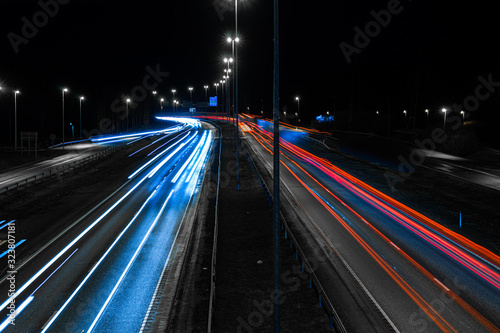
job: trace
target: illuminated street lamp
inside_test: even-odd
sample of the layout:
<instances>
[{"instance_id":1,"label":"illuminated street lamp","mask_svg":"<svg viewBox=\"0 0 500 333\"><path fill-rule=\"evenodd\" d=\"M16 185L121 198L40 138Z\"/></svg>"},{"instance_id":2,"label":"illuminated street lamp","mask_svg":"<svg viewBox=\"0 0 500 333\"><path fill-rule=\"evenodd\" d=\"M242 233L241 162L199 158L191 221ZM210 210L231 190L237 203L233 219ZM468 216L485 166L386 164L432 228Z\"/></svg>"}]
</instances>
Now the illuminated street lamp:
<instances>
[{"instance_id":1,"label":"illuminated street lamp","mask_svg":"<svg viewBox=\"0 0 500 333\"><path fill-rule=\"evenodd\" d=\"M427 125L428 127L429 119L429 109L425 109L426 117L427 121Z\"/></svg>"},{"instance_id":2,"label":"illuminated street lamp","mask_svg":"<svg viewBox=\"0 0 500 333\"><path fill-rule=\"evenodd\" d=\"M67 88L63 88L62 91L62 139L63 149L64 151L65 135L65 131L64 112L64 97L66 92L68 92L68 90Z\"/></svg>"},{"instance_id":3,"label":"illuminated street lamp","mask_svg":"<svg viewBox=\"0 0 500 333\"><path fill-rule=\"evenodd\" d=\"M465 113L463 110L459 113L462 115L463 121L464 123L465 121Z\"/></svg>"},{"instance_id":4,"label":"illuminated street lamp","mask_svg":"<svg viewBox=\"0 0 500 333\"><path fill-rule=\"evenodd\" d=\"M17 150L17 95L21 93L19 92L21 91L17 90L15 92L14 90L15 104L15 150Z\"/></svg>"},{"instance_id":5,"label":"illuminated street lamp","mask_svg":"<svg viewBox=\"0 0 500 333\"><path fill-rule=\"evenodd\" d=\"M80 123L79 121L80 127L79 131L80 133L80 139L82 139L82 101L85 99L82 95L79 99L80 113Z\"/></svg>"},{"instance_id":6,"label":"illuminated street lamp","mask_svg":"<svg viewBox=\"0 0 500 333\"><path fill-rule=\"evenodd\" d=\"M193 87L188 87L189 93L190 91L190 97L192 103L192 95Z\"/></svg>"},{"instance_id":7,"label":"illuminated street lamp","mask_svg":"<svg viewBox=\"0 0 500 333\"><path fill-rule=\"evenodd\" d=\"M443 130L445 130L446 119L446 115L447 109L445 108L443 108L442 111L444 114Z\"/></svg>"},{"instance_id":8,"label":"illuminated street lamp","mask_svg":"<svg viewBox=\"0 0 500 333\"><path fill-rule=\"evenodd\" d=\"M218 93L218 89L219 83L214 83L214 84L216 91L217 102L216 111L217 113L219 110L219 104Z\"/></svg>"},{"instance_id":9,"label":"illuminated street lamp","mask_svg":"<svg viewBox=\"0 0 500 333\"><path fill-rule=\"evenodd\" d=\"M163 110L163 106L164 98L161 98L160 101L161 110Z\"/></svg>"},{"instance_id":10,"label":"illuminated street lamp","mask_svg":"<svg viewBox=\"0 0 500 333\"><path fill-rule=\"evenodd\" d=\"M208 103L208 90L209 86L208 85L204 85L205 93L205 98L207 101Z\"/></svg>"},{"instance_id":11,"label":"illuminated street lamp","mask_svg":"<svg viewBox=\"0 0 500 333\"><path fill-rule=\"evenodd\" d=\"M173 95L173 99L175 100L175 97L176 89L172 89L171 91Z\"/></svg>"},{"instance_id":12,"label":"illuminated street lamp","mask_svg":"<svg viewBox=\"0 0 500 333\"><path fill-rule=\"evenodd\" d=\"M173 95L173 100L175 100L175 97L176 89L172 89L171 91ZM175 111L175 101L173 107L174 109L174 113Z\"/></svg>"}]
</instances>

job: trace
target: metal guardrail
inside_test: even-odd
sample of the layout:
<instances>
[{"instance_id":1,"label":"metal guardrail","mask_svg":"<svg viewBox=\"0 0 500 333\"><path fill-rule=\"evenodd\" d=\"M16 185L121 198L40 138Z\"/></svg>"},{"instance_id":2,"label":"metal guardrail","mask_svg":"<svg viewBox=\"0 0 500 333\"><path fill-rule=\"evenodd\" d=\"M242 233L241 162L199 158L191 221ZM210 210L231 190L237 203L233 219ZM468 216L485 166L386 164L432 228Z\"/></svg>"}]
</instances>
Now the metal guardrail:
<instances>
[{"instance_id":1,"label":"metal guardrail","mask_svg":"<svg viewBox=\"0 0 500 333\"><path fill-rule=\"evenodd\" d=\"M310 289L314 285L319 297L319 307L325 307L330 319L330 328L335 328L337 332L347 333L347 331L334 307L321 283L315 273L313 267L309 262L305 254L298 243L297 239L294 236L286 220L281 211L280 214L282 225L282 230L284 231L286 239L290 238L290 245L291 247L295 246L296 252L296 258L302 260L302 272L309 274ZM244 146L246 145L242 144L243 149L253 168L261 185L265 192L266 196L272 206L272 191L270 191L260 172L254 164L250 156Z\"/></svg>"},{"instance_id":2,"label":"metal guardrail","mask_svg":"<svg viewBox=\"0 0 500 333\"><path fill-rule=\"evenodd\" d=\"M312 138L308 136L304 136L305 139L313 142L329 150L332 150L332 148L331 148L323 141L317 140L319 139Z\"/></svg>"},{"instance_id":3,"label":"metal guardrail","mask_svg":"<svg viewBox=\"0 0 500 333\"><path fill-rule=\"evenodd\" d=\"M0 188L0 194L4 193L36 181L46 177L48 177L64 172L69 169L79 167L91 161L95 160L99 158L107 155L126 146L128 144L122 144L116 146L110 147L102 151L100 151L94 154L81 159L58 166L29 177L19 181L11 185Z\"/></svg>"}]
</instances>

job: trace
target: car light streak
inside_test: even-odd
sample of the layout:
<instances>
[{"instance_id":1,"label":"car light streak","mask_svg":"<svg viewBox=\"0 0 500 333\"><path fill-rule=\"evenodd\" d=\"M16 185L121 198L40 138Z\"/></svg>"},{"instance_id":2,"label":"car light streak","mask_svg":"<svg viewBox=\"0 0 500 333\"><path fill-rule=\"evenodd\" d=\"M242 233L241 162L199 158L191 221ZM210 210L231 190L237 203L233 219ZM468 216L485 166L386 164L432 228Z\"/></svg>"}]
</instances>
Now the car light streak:
<instances>
[{"instance_id":1,"label":"car light streak","mask_svg":"<svg viewBox=\"0 0 500 333\"><path fill-rule=\"evenodd\" d=\"M6 255L8 254L8 252L18 247L18 246L26 241L26 239L23 239L21 240L15 244L12 248L10 248L2 253L1 255L0 253L0 258L1 258Z\"/></svg>"},{"instance_id":2,"label":"car light streak","mask_svg":"<svg viewBox=\"0 0 500 333\"><path fill-rule=\"evenodd\" d=\"M13 320L14 319L33 301L34 297L35 296L29 296L28 298L17 307L15 312L10 315L8 315L8 317L0 326L0 332L1 332L9 325L10 325Z\"/></svg>"},{"instance_id":3,"label":"car light streak","mask_svg":"<svg viewBox=\"0 0 500 333\"><path fill-rule=\"evenodd\" d=\"M181 142L189 135L189 133L185 133L185 135L175 143L164 150L158 154L153 158L149 161L143 165L128 177L128 179L132 179L134 177L144 169L158 159L164 154ZM165 145L176 139L176 138L180 136L181 135L179 135L164 144Z\"/></svg>"},{"instance_id":4,"label":"car light streak","mask_svg":"<svg viewBox=\"0 0 500 333\"><path fill-rule=\"evenodd\" d=\"M147 176L145 176L131 189L118 200L109 208L97 219L91 224L83 231L72 241L65 247L46 264L25 283L10 297L0 305L0 311L4 310L8 304L27 288L42 274L55 262L62 256L92 229L124 200L142 184L147 178Z\"/></svg>"},{"instance_id":5,"label":"car light streak","mask_svg":"<svg viewBox=\"0 0 500 333\"><path fill-rule=\"evenodd\" d=\"M322 198L304 182L281 160L282 165L307 189L310 194L318 200L325 208L352 236L367 252L389 275L406 293L436 324L443 332L458 332L427 302L398 274L394 268L390 265L365 242L350 226L351 222L347 223L345 216L340 216L327 201Z\"/></svg>"},{"instance_id":6,"label":"car light streak","mask_svg":"<svg viewBox=\"0 0 500 333\"><path fill-rule=\"evenodd\" d=\"M203 143L204 145L204 141L206 137L206 133L205 131L201 139L196 147L193 152L188 159L179 170L172 180L173 181L170 182L175 183L184 171L188 165L198 153Z\"/></svg>"},{"instance_id":7,"label":"car light streak","mask_svg":"<svg viewBox=\"0 0 500 333\"><path fill-rule=\"evenodd\" d=\"M152 197L153 197L157 190L155 189L141 207L132 219L128 224L116 238L99 260L92 268L66 301L57 312L43 328L41 333L45 333L60 315L92 275L115 246L125 233L135 221Z\"/></svg>"},{"instance_id":8,"label":"car light streak","mask_svg":"<svg viewBox=\"0 0 500 333\"><path fill-rule=\"evenodd\" d=\"M397 246L370 223L335 195L316 179L295 162L287 157L287 159L329 194L345 207L353 214L367 225L380 237L387 243L393 247L407 260L425 276L431 281L436 284L447 293L448 297L453 300L458 304L474 318L491 332L500 332L498 328L473 308L455 293L448 288L406 253ZM323 198L313 189L307 185L306 186L313 192L340 215L345 219L348 219ZM302 181L296 173L287 168L298 181L302 183Z\"/></svg>"},{"instance_id":9,"label":"car light streak","mask_svg":"<svg viewBox=\"0 0 500 333\"><path fill-rule=\"evenodd\" d=\"M169 137L166 135L165 135L160 138L156 140L150 144L146 146L141 148L142 149L139 149L133 153L128 156L129 157L130 157L145 149L146 149L160 141L165 139Z\"/></svg>"},{"instance_id":10,"label":"car light streak","mask_svg":"<svg viewBox=\"0 0 500 333\"><path fill-rule=\"evenodd\" d=\"M281 139L280 146L289 153L303 161L316 167L356 195L388 216L393 220L401 224L429 243L496 287L500 289L500 274L492 269L479 262L476 258L493 266L498 270L499 257L487 250L465 238L442 226L438 227L439 232L432 227L439 224L412 210L408 207L385 195L335 166L325 159L320 158L300 148ZM270 132L266 137L271 138ZM259 129L263 133L267 133L263 130ZM367 191L373 194L371 196Z\"/></svg>"},{"instance_id":11,"label":"car light streak","mask_svg":"<svg viewBox=\"0 0 500 333\"><path fill-rule=\"evenodd\" d=\"M148 157L152 155L157 151L172 141L176 139L184 133L185 134L183 138L181 140L189 134L189 131L187 130L179 134L170 140L163 144L158 147L151 152L147 155Z\"/></svg>"},{"instance_id":12,"label":"car light streak","mask_svg":"<svg viewBox=\"0 0 500 333\"><path fill-rule=\"evenodd\" d=\"M144 136L131 139L133 140L128 142L127 141L127 145L130 145L136 142L140 141L145 138L153 135L147 135L149 136Z\"/></svg>"},{"instance_id":13,"label":"car light streak","mask_svg":"<svg viewBox=\"0 0 500 333\"><path fill-rule=\"evenodd\" d=\"M316 179L295 162L285 155L288 160L309 177L318 185L324 189L327 193L337 200L367 225L379 236L386 242L394 248L426 277L441 289L452 299L480 323L490 331L495 332L500 332L500 330L488 320L442 283L423 267L391 241L371 224L352 209L330 191ZM352 224L349 220L323 198L314 190L307 185L282 161L283 164L300 183L324 206L326 205L343 218L337 216L336 219L346 228L351 229L350 234L355 233L348 224ZM260 134L255 132L251 132L252 135L261 146L272 154L272 151L265 146L267 145L273 145L269 135L263 134L267 137L265 138ZM280 140L280 145L294 156L300 156L301 149L292 145L283 140ZM315 163L308 162L306 158L299 158L299 160L305 161L321 169L321 164L332 164L328 161L317 157L305 151L306 154L314 156ZM385 212L394 219L396 218L401 219L407 217L397 211L393 212L386 210ZM347 187L355 187L347 183L344 178L334 175L330 175L337 181ZM387 271L386 267L394 270L388 274L394 278L397 270L387 264L383 268ZM430 318L434 320L442 329L444 324L440 319L436 322L436 318L431 313ZM371 203L377 199L372 196L364 200ZM446 254L456 253L456 250L451 252L446 249L442 249ZM432 239L445 243L434 234ZM428 225L424 224L425 230L433 231ZM416 302L421 307L428 303ZM362 182L349 175L358 184ZM403 289L407 292L415 292L405 287ZM483 265L479 265L481 269L489 269ZM413 216L418 216L418 213L414 212ZM356 234L355 238L359 241L357 237L361 238ZM447 240L448 238L437 233ZM396 200L391 198L392 202ZM259 131L258 127L254 127ZM480 276L485 277L481 273ZM329 172L325 171L326 175ZM293 150L297 148L297 151Z\"/></svg>"},{"instance_id":14,"label":"car light streak","mask_svg":"<svg viewBox=\"0 0 500 333\"><path fill-rule=\"evenodd\" d=\"M37 292L36 291L40 289L42 285L49 280L52 275L56 273L73 255L78 251L78 248L76 248L57 268L36 288L31 294L32 295L33 295Z\"/></svg>"},{"instance_id":15,"label":"car light streak","mask_svg":"<svg viewBox=\"0 0 500 333\"><path fill-rule=\"evenodd\" d=\"M102 145L114 143L124 142L125 141L134 140L138 138L137 136L129 136L124 138L111 140L101 141L95 142L95 144ZM142 137L139 137L139 139L142 139Z\"/></svg>"},{"instance_id":16,"label":"car light streak","mask_svg":"<svg viewBox=\"0 0 500 333\"><path fill-rule=\"evenodd\" d=\"M0 226L0 230L6 227L12 223L16 221L14 220L9 221L8 223L4 223L6 224ZM1 221L4 222L6 221Z\"/></svg>"},{"instance_id":17,"label":"car light streak","mask_svg":"<svg viewBox=\"0 0 500 333\"><path fill-rule=\"evenodd\" d=\"M199 159L198 160L198 161L192 169L190 173L186 179L185 183L188 183L190 180L194 172L198 169L205 159L206 155L207 155L208 149L210 146L211 138L212 134L210 131L207 139L208 143L205 144L203 150Z\"/></svg>"},{"instance_id":18,"label":"car light streak","mask_svg":"<svg viewBox=\"0 0 500 333\"><path fill-rule=\"evenodd\" d=\"M154 175L175 155L180 149L186 145L197 136L196 132L192 137L185 142L181 143L178 148L177 148L161 162L149 173L147 177L150 178Z\"/></svg>"},{"instance_id":19,"label":"car light streak","mask_svg":"<svg viewBox=\"0 0 500 333\"><path fill-rule=\"evenodd\" d=\"M134 138L141 136L154 135L154 134L165 133L169 133L177 131L178 126L174 126L174 127L158 130L145 132L133 133L115 136L107 136L103 137L103 136L92 137L89 139L93 142L101 142L111 140L127 139Z\"/></svg>"},{"instance_id":20,"label":"car light streak","mask_svg":"<svg viewBox=\"0 0 500 333\"><path fill-rule=\"evenodd\" d=\"M149 237L153 229L156 225L166 206L168 202L174 191L172 189L168 196L152 224L133 255L128 264L122 273L119 279L103 305L91 325L87 331L88 333L92 332L107 306L113 297L122 281L128 272L132 264L133 264L139 253L142 249L145 243Z\"/></svg>"}]
</instances>

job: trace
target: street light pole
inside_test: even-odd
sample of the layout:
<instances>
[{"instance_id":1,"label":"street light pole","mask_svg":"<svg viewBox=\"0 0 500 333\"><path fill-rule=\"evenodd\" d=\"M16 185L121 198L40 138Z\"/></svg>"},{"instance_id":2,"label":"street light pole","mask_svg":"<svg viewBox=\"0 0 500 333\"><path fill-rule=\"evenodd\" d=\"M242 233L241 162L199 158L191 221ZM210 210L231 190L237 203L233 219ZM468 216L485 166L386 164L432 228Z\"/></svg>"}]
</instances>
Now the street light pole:
<instances>
[{"instance_id":1,"label":"street light pole","mask_svg":"<svg viewBox=\"0 0 500 333\"><path fill-rule=\"evenodd\" d=\"M425 109L426 117L426 124L428 127L429 123L429 110L427 109Z\"/></svg>"},{"instance_id":2,"label":"street light pole","mask_svg":"<svg viewBox=\"0 0 500 333\"><path fill-rule=\"evenodd\" d=\"M280 137L279 128L279 0L274 0L274 42L273 97L273 122L274 126L273 130L274 134L273 139L273 236L274 240L273 244L274 264L274 291L276 297L274 301L274 312L275 316L274 329L274 333L281 333L281 290L280 283L281 279L280 248L281 225L280 214L280 150L279 141Z\"/></svg>"},{"instance_id":3,"label":"street light pole","mask_svg":"<svg viewBox=\"0 0 500 333\"><path fill-rule=\"evenodd\" d=\"M15 100L15 150L17 150L17 94L21 93L19 92L21 91L17 90L14 92Z\"/></svg>"},{"instance_id":4,"label":"street light pole","mask_svg":"<svg viewBox=\"0 0 500 333\"><path fill-rule=\"evenodd\" d=\"M444 114L443 130L445 130L446 119L446 115L447 109L445 108L443 108L442 111Z\"/></svg>"},{"instance_id":5,"label":"street light pole","mask_svg":"<svg viewBox=\"0 0 500 333\"><path fill-rule=\"evenodd\" d=\"M64 127L65 122L64 118L65 114L64 109L64 100L65 92L68 92L68 90L67 88L63 88L62 91L62 143L63 149L64 151L65 135L65 125Z\"/></svg>"},{"instance_id":6,"label":"street light pole","mask_svg":"<svg viewBox=\"0 0 500 333\"><path fill-rule=\"evenodd\" d=\"M235 44L236 42L235 49L235 56L234 54L235 68L234 78L235 86L235 94L236 94L234 102L235 103L236 123L236 144L237 150L236 154L237 164L237 189L240 190L240 185L239 162L239 116L238 93L238 49L237 45L239 41L238 32L238 0L235 0Z\"/></svg>"},{"instance_id":7,"label":"street light pole","mask_svg":"<svg viewBox=\"0 0 500 333\"><path fill-rule=\"evenodd\" d=\"M193 87L188 87L189 93L190 91L190 97L192 103L192 95Z\"/></svg>"},{"instance_id":8,"label":"street light pole","mask_svg":"<svg viewBox=\"0 0 500 333\"><path fill-rule=\"evenodd\" d=\"M80 136L80 141L82 138L82 101L85 99L82 95L79 100L80 102L80 120L79 124L80 124L79 128Z\"/></svg>"},{"instance_id":9,"label":"street light pole","mask_svg":"<svg viewBox=\"0 0 500 333\"><path fill-rule=\"evenodd\" d=\"M214 84L216 91L217 104L216 108L216 112L218 112L219 106L218 91L218 89L219 83L214 83Z\"/></svg>"},{"instance_id":10,"label":"street light pole","mask_svg":"<svg viewBox=\"0 0 500 333\"><path fill-rule=\"evenodd\" d=\"M128 97L126 100L126 110L127 124L127 128L126 129L128 134L128 126L129 110L129 104L131 100Z\"/></svg>"},{"instance_id":11,"label":"street light pole","mask_svg":"<svg viewBox=\"0 0 500 333\"><path fill-rule=\"evenodd\" d=\"M171 91L173 95L173 99L175 102L175 97L176 89L172 89ZM174 101L174 113L176 110L176 105Z\"/></svg>"},{"instance_id":12,"label":"street light pole","mask_svg":"<svg viewBox=\"0 0 500 333\"><path fill-rule=\"evenodd\" d=\"M300 115L300 98L298 96L294 99L296 99L298 107L297 118L297 120Z\"/></svg>"},{"instance_id":13,"label":"street light pole","mask_svg":"<svg viewBox=\"0 0 500 333\"><path fill-rule=\"evenodd\" d=\"M208 87L209 89L208 85L204 85L205 93L205 98L208 103Z\"/></svg>"}]
</instances>

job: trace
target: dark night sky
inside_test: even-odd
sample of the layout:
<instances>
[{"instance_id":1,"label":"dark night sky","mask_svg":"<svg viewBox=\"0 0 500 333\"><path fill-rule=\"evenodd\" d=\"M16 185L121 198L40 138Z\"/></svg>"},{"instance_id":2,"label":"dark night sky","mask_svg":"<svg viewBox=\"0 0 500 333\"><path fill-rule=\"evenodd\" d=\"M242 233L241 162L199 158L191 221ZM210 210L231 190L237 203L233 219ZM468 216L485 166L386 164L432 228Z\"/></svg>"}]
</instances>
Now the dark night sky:
<instances>
[{"instance_id":1,"label":"dark night sky","mask_svg":"<svg viewBox=\"0 0 500 333\"><path fill-rule=\"evenodd\" d=\"M95 128L99 119L109 116L113 101L142 83L148 66L170 73L156 89L160 95L171 98L170 90L175 87L183 99L189 99L188 86L194 85L194 100L204 100L203 84L211 84L210 93L214 96L213 82L220 80L223 68L222 57L231 53L224 36L231 33L234 22L232 10L219 16L215 7L231 4L228 0L203 1L199 0L168 1L146 0L130 2L119 1L71 0L59 5L58 13L51 17L26 44L21 44L16 55L8 37L9 32L22 36L23 16L33 23L33 15L42 10L38 0L4 0L0 5L0 83L4 89L0 96L1 141L8 142L9 120L14 108L13 94L6 92L7 88L21 89L22 94L18 98L19 130L37 130L46 135L50 133L60 134L61 86L69 87L66 107L68 120L77 121L79 94L85 95L87 100L84 104L84 128ZM334 95L337 110L349 109L353 95L356 109L372 114L374 110L386 111L388 94L394 114L405 109L421 111L425 108L435 110L461 102L469 95L474 95L479 75L486 77L491 74L494 81L500 81L497 13L490 2L436 4L432 1L401 1L402 11L392 16L390 24L382 29L359 54L354 54L352 64L347 63L339 47L342 41L353 45L355 25L364 30L364 25L373 19L369 11L385 9L391 1L348 0L311 2L281 1L281 63L281 105L295 112L294 95L301 95L301 111L306 119L333 108ZM248 106L251 110L260 111L262 99L266 115L271 116L273 43L273 2L269 0L242 0L239 6L239 28L242 41L240 49L240 111ZM483 102L473 118L499 121L499 90ZM41 0L43 4L56 0ZM139 107L148 107L146 101Z\"/></svg>"}]
</instances>

